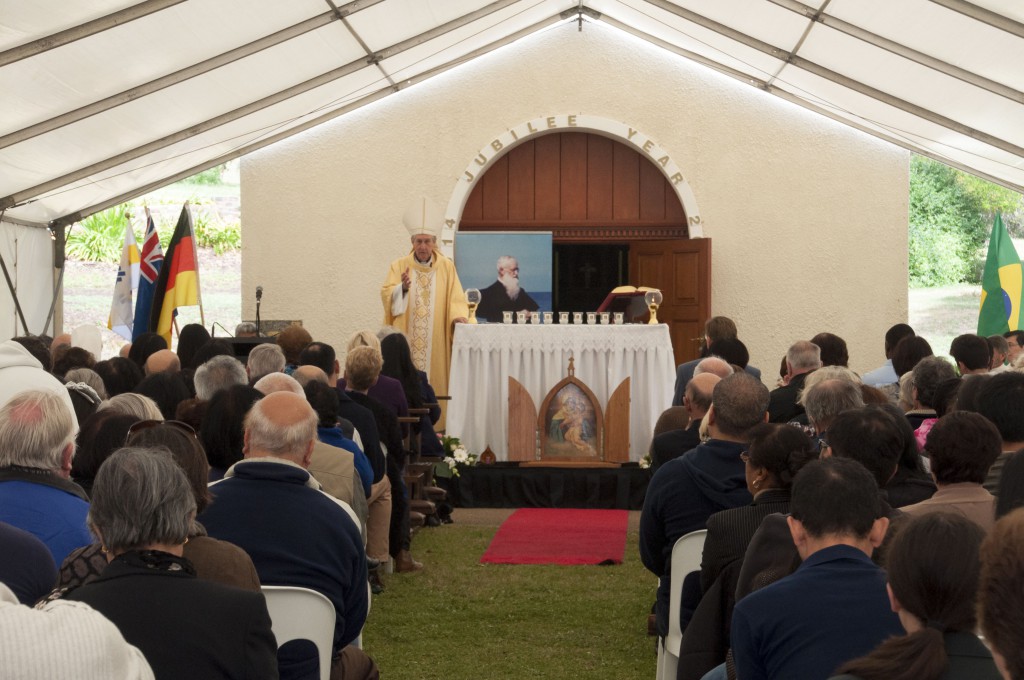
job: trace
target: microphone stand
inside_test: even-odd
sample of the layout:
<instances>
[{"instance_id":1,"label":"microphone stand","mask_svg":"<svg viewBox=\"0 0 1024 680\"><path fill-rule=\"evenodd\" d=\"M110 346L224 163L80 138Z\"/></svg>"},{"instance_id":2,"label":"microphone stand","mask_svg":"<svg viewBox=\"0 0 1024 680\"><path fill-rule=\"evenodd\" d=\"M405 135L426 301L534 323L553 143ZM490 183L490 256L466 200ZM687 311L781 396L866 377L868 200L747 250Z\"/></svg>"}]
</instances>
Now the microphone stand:
<instances>
[{"instance_id":1,"label":"microphone stand","mask_svg":"<svg viewBox=\"0 0 1024 680\"><path fill-rule=\"evenodd\" d=\"M256 325L257 337L262 337L261 332L261 328L260 309L262 294L262 290L261 288L257 291L256 300Z\"/></svg>"}]
</instances>

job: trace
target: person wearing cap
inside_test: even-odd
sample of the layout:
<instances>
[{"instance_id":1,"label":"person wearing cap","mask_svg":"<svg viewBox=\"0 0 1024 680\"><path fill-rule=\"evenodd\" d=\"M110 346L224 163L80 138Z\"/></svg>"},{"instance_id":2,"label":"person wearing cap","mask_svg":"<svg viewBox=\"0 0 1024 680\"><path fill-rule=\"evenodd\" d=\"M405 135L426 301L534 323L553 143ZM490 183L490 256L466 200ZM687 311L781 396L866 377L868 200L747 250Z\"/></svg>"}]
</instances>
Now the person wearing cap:
<instances>
[{"instance_id":1,"label":"person wearing cap","mask_svg":"<svg viewBox=\"0 0 1024 680\"><path fill-rule=\"evenodd\" d=\"M444 214L429 198L421 198L405 212L404 223L410 234L412 249L410 253L392 262L382 289L385 325L393 326L404 333L408 339L414 363L418 369L426 372L430 382L441 395L447 393L453 332L453 324L467 322L468 307L464 291L453 262L438 250L436 238L444 224Z\"/></svg>"}]
</instances>

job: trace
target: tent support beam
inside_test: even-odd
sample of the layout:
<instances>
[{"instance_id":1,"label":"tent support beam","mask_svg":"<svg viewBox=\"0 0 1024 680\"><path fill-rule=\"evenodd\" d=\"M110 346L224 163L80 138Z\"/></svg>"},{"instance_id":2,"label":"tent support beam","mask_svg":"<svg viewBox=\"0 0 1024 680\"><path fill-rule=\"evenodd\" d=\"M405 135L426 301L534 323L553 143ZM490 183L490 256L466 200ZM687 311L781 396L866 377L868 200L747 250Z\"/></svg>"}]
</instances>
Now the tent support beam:
<instances>
[{"instance_id":1,"label":"tent support beam","mask_svg":"<svg viewBox=\"0 0 1024 680\"><path fill-rule=\"evenodd\" d=\"M10 49L0 53L0 67L1 67L116 27L183 2L185 0L145 0L145 1L113 13Z\"/></svg>"},{"instance_id":2,"label":"tent support beam","mask_svg":"<svg viewBox=\"0 0 1024 680\"><path fill-rule=\"evenodd\" d=\"M1024 148L921 107L869 86L753 37L707 18L697 13L674 4L669 0L644 0L649 4L715 32L739 43L867 97L973 139L987 145L1019 157L1024 156Z\"/></svg>"},{"instance_id":3,"label":"tent support beam","mask_svg":"<svg viewBox=\"0 0 1024 680\"><path fill-rule=\"evenodd\" d=\"M389 86L367 95L361 99L278 133L234 150L223 155L115 197L55 220L51 223L54 227L73 223L93 214L117 205L203 171L253 152L369 104L373 103L415 84L422 82L475 58L505 46L561 21L560 16L556 15L525 28L415 77L401 82L393 88Z\"/></svg>"},{"instance_id":4,"label":"tent support beam","mask_svg":"<svg viewBox=\"0 0 1024 680\"><path fill-rule=\"evenodd\" d=\"M350 14L382 2L384 0L355 0L331 11L326 12L237 48L135 87L0 137L0 149L19 143L133 101L227 65L289 40L325 26Z\"/></svg>"},{"instance_id":5,"label":"tent support beam","mask_svg":"<svg viewBox=\"0 0 1024 680\"><path fill-rule=\"evenodd\" d=\"M1016 103L1024 103L1024 93L1016 89L948 63L876 34L825 13L820 13L812 7L797 0L768 0L776 5L806 17L811 20L901 57L936 71L1010 100Z\"/></svg>"},{"instance_id":6,"label":"tent support beam","mask_svg":"<svg viewBox=\"0 0 1024 680\"><path fill-rule=\"evenodd\" d=\"M66 270L66 236L68 228L52 225L51 226L54 237L53 252L53 266L59 270L50 307L42 329L44 333L51 323L58 301L62 299L63 278ZM63 326L63 311L60 325ZM57 331L57 323L53 330Z\"/></svg>"},{"instance_id":7,"label":"tent support beam","mask_svg":"<svg viewBox=\"0 0 1024 680\"><path fill-rule=\"evenodd\" d=\"M978 6L964 0L930 0L934 3L1016 36L1024 39L1024 25L1007 17Z\"/></svg>"},{"instance_id":8,"label":"tent support beam","mask_svg":"<svg viewBox=\"0 0 1024 680\"><path fill-rule=\"evenodd\" d=\"M706 57L664 41L652 35L621 23L605 15L602 19L610 25L643 40L733 78L743 83L765 91L773 95L876 138L928 158L1020 193L1024 193L1024 187L969 167L942 155L912 144L908 141L861 124L852 119L840 116L826 108L817 105L780 88L770 85L765 81L718 63Z\"/></svg>"},{"instance_id":9,"label":"tent support beam","mask_svg":"<svg viewBox=\"0 0 1024 680\"><path fill-rule=\"evenodd\" d=\"M63 188L70 184L165 148L238 119L257 112L295 96L329 83L365 67L366 59L360 59L264 98L130 150L10 195L0 198L0 210L9 208L58 188ZM370 58L381 60L391 57L483 18L513 4L520 0L499 0L482 8L379 51Z\"/></svg>"},{"instance_id":10,"label":"tent support beam","mask_svg":"<svg viewBox=\"0 0 1024 680\"><path fill-rule=\"evenodd\" d=\"M10 275L3 255L0 252L0 265L9 291L13 300L17 316L20 320L26 334L29 334L28 326L15 288ZM17 322L14 329L17 333Z\"/></svg>"}]
</instances>

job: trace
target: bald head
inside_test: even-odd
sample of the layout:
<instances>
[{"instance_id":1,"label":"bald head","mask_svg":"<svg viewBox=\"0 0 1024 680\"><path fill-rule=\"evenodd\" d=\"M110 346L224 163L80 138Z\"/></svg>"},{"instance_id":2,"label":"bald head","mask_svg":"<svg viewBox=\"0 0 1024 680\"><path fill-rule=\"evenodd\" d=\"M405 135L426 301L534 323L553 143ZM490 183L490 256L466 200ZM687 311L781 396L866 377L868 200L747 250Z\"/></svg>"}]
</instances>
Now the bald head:
<instances>
[{"instance_id":1,"label":"bald head","mask_svg":"<svg viewBox=\"0 0 1024 680\"><path fill-rule=\"evenodd\" d=\"M304 388L311 382L320 382L325 384L329 384L329 380L327 375L320 367L309 365L302 365L295 369L291 376Z\"/></svg>"},{"instance_id":2,"label":"bald head","mask_svg":"<svg viewBox=\"0 0 1024 680\"><path fill-rule=\"evenodd\" d=\"M684 405L692 420L697 420L703 417L711 406L714 387L722 378L712 373L704 373L693 377L687 385L685 392Z\"/></svg>"},{"instance_id":3,"label":"bald head","mask_svg":"<svg viewBox=\"0 0 1024 680\"><path fill-rule=\"evenodd\" d=\"M303 397L289 392L275 392L256 402L245 417L244 434L244 458L274 457L286 459L307 468L315 440L318 419L316 413Z\"/></svg>"},{"instance_id":4,"label":"bald head","mask_svg":"<svg viewBox=\"0 0 1024 680\"><path fill-rule=\"evenodd\" d=\"M145 374L150 375L158 373L175 373L179 372L181 367L180 360L176 354L170 350L164 349L153 353L147 359L145 365Z\"/></svg>"},{"instance_id":5,"label":"bald head","mask_svg":"<svg viewBox=\"0 0 1024 680\"><path fill-rule=\"evenodd\" d=\"M131 350L132 345L133 344L129 342L122 346L119 351L118 356L122 358L127 358Z\"/></svg>"},{"instance_id":6,"label":"bald head","mask_svg":"<svg viewBox=\"0 0 1024 680\"><path fill-rule=\"evenodd\" d=\"M729 363L720 357L712 356L704 359L698 363L694 370L694 377L704 374L711 374L716 376L721 379L733 374L733 370Z\"/></svg>"},{"instance_id":7,"label":"bald head","mask_svg":"<svg viewBox=\"0 0 1024 680\"><path fill-rule=\"evenodd\" d=\"M281 392L288 392L301 397L304 399L304 393L302 385L294 378L284 373L270 373L259 380L252 386L257 390L265 395Z\"/></svg>"},{"instance_id":8,"label":"bald head","mask_svg":"<svg viewBox=\"0 0 1024 680\"><path fill-rule=\"evenodd\" d=\"M50 351L52 352L62 345L71 345L72 341L72 334L64 333L54 337L50 345Z\"/></svg>"}]
</instances>

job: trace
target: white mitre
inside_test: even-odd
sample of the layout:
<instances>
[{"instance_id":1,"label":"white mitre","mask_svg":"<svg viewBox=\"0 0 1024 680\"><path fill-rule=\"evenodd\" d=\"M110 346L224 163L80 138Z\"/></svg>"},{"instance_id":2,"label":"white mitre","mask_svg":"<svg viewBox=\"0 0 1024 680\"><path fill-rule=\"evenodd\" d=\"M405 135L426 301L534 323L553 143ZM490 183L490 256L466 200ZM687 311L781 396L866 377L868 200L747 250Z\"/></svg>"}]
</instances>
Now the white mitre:
<instances>
[{"instance_id":1,"label":"white mitre","mask_svg":"<svg viewBox=\"0 0 1024 680\"><path fill-rule=\"evenodd\" d=\"M445 223L443 210L428 197L420 197L406 211L403 218L404 224L411 236L424 234L436 237L440 236Z\"/></svg>"}]
</instances>

